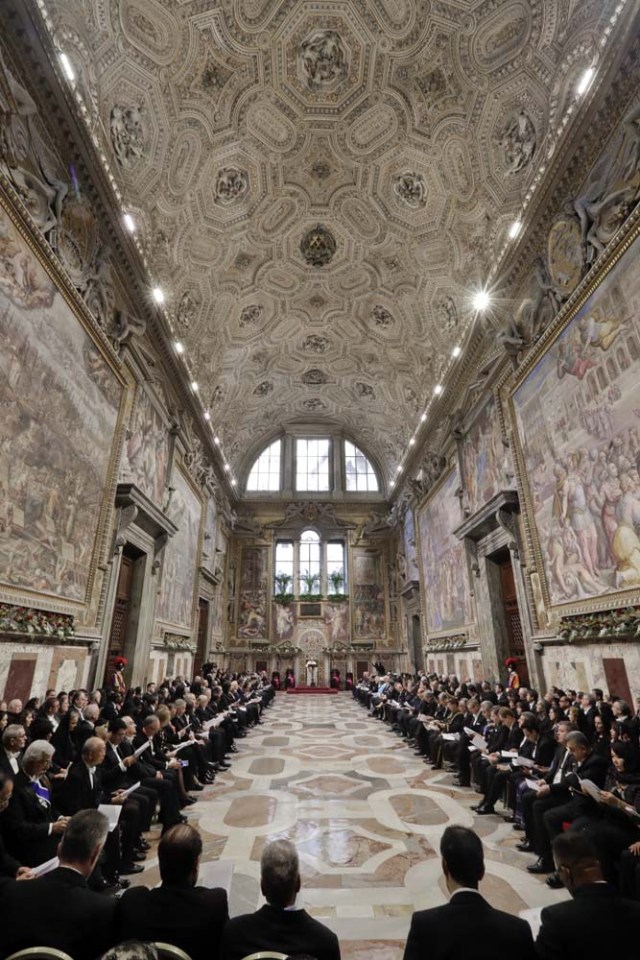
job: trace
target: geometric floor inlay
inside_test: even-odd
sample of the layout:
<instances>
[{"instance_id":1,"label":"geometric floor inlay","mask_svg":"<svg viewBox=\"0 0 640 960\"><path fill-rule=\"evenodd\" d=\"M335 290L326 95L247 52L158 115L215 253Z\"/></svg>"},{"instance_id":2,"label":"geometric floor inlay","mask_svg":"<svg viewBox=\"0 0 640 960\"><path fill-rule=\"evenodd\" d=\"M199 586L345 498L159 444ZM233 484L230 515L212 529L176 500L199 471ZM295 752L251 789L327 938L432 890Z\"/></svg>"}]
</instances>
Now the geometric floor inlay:
<instances>
[{"instance_id":1,"label":"geometric floor inlay","mask_svg":"<svg viewBox=\"0 0 640 960\"><path fill-rule=\"evenodd\" d=\"M199 802L188 810L189 820L200 828L204 842L203 870L208 862L220 859L234 863L230 902L231 916L255 910L262 903L259 885L259 858L266 842L284 836L295 842L299 852L303 882L301 898L306 909L339 934L343 959L354 960L401 960L412 911L447 902L438 851L440 837L447 824L460 823L478 830L485 848L486 877L480 889L492 905L516 914L522 909L547 905L567 898L567 891L552 891L524 869L532 859L514 848L520 836L499 817L476 817L470 807L478 798L471 790L454 788L449 774L428 769L385 724L368 717L349 694L293 696L280 693L263 718L265 723L240 742L231 769L198 796ZM144 873L134 880L151 886L159 881L154 842Z\"/></svg>"}]
</instances>

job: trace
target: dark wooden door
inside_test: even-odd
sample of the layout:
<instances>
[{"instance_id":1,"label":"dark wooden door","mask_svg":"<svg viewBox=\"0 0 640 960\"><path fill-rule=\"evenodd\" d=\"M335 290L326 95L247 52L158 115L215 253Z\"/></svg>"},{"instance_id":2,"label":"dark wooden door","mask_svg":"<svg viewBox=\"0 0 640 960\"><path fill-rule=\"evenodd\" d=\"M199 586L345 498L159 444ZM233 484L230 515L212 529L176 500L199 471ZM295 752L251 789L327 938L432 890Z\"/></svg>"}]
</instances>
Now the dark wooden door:
<instances>
[{"instance_id":1,"label":"dark wooden door","mask_svg":"<svg viewBox=\"0 0 640 960\"><path fill-rule=\"evenodd\" d=\"M30 698L34 674L38 657L22 654L13 655L10 665L5 688L3 696L5 700L19 699L24 703ZM40 694L40 690L35 692Z\"/></svg>"},{"instance_id":2,"label":"dark wooden door","mask_svg":"<svg viewBox=\"0 0 640 960\"><path fill-rule=\"evenodd\" d=\"M517 661L517 671L522 686L528 686L529 682L525 653L524 640L518 604L512 562L509 554L499 564L502 600L507 634L508 657L514 657Z\"/></svg>"},{"instance_id":3,"label":"dark wooden door","mask_svg":"<svg viewBox=\"0 0 640 960\"><path fill-rule=\"evenodd\" d=\"M207 630L209 618L209 602L201 598L199 600L197 645L196 666L199 672L203 664L207 662L208 642Z\"/></svg>"},{"instance_id":4,"label":"dark wooden door","mask_svg":"<svg viewBox=\"0 0 640 960\"><path fill-rule=\"evenodd\" d=\"M633 704L625 662L623 658L603 658L602 662L608 688L609 695L618 697L624 699L633 709Z\"/></svg>"},{"instance_id":5,"label":"dark wooden door","mask_svg":"<svg viewBox=\"0 0 640 960\"><path fill-rule=\"evenodd\" d=\"M123 554L120 568L113 616L109 641L109 647L105 673L105 682L108 683L114 672L114 662L116 657L124 655L125 642L130 605L135 560Z\"/></svg>"}]
</instances>

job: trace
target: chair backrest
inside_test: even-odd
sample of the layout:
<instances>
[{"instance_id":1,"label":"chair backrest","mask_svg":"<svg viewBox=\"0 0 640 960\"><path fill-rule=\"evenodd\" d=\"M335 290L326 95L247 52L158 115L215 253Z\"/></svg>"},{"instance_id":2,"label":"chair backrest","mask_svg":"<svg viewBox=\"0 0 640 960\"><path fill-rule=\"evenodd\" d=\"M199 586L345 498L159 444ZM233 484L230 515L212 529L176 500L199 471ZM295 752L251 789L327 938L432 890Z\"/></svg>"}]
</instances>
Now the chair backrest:
<instances>
[{"instance_id":1,"label":"chair backrest","mask_svg":"<svg viewBox=\"0 0 640 960\"><path fill-rule=\"evenodd\" d=\"M70 956L63 951L50 947L43 946L39 947L32 947L23 949L14 953L5 960L73 960Z\"/></svg>"},{"instance_id":2,"label":"chair backrest","mask_svg":"<svg viewBox=\"0 0 640 960\"><path fill-rule=\"evenodd\" d=\"M268 950L270 951L257 952L243 958L243 960L288 960L288 954Z\"/></svg>"},{"instance_id":3,"label":"chair backrest","mask_svg":"<svg viewBox=\"0 0 640 960\"><path fill-rule=\"evenodd\" d=\"M192 960L187 953L174 945L163 942L155 942L154 945L158 954L159 960Z\"/></svg>"}]
</instances>

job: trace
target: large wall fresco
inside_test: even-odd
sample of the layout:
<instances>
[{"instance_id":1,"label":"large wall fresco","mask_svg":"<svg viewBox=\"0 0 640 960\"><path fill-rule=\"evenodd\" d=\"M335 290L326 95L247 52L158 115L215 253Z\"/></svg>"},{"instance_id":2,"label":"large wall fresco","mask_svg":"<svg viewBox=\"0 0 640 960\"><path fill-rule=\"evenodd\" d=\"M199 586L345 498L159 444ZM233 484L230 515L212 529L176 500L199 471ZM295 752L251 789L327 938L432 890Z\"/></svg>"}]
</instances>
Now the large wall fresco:
<instances>
[{"instance_id":1,"label":"large wall fresco","mask_svg":"<svg viewBox=\"0 0 640 960\"><path fill-rule=\"evenodd\" d=\"M267 637L267 594L268 572L268 554L266 549L261 547L243 548L240 581L238 631L238 638L263 639Z\"/></svg>"},{"instance_id":2,"label":"large wall fresco","mask_svg":"<svg viewBox=\"0 0 640 960\"><path fill-rule=\"evenodd\" d=\"M385 596L381 568L381 557L377 554L354 552L353 601L354 633L357 639L382 639L386 637Z\"/></svg>"},{"instance_id":3,"label":"large wall fresco","mask_svg":"<svg viewBox=\"0 0 640 960\"><path fill-rule=\"evenodd\" d=\"M558 604L604 595L640 584L640 393L638 388L640 363L640 239L636 241L604 279L513 394L513 405L535 527L551 604Z\"/></svg>"},{"instance_id":4,"label":"large wall fresco","mask_svg":"<svg viewBox=\"0 0 640 960\"><path fill-rule=\"evenodd\" d=\"M461 628L472 621L473 617L466 562L462 543L451 533L461 522L459 499L456 494L459 484L458 472L456 468L417 513L420 547L420 551L428 633Z\"/></svg>"},{"instance_id":5,"label":"large wall fresco","mask_svg":"<svg viewBox=\"0 0 640 960\"><path fill-rule=\"evenodd\" d=\"M15 227L5 210L0 207L0 446L0 579L8 584L75 601L86 600L98 526L103 504L123 388L77 317Z\"/></svg>"},{"instance_id":6,"label":"large wall fresco","mask_svg":"<svg viewBox=\"0 0 640 960\"><path fill-rule=\"evenodd\" d=\"M406 568L406 580L417 581L419 577L415 531L415 521L413 509L409 506L404 514L403 523L403 531L404 553Z\"/></svg>"},{"instance_id":7,"label":"large wall fresco","mask_svg":"<svg viewBox=\"0 0 640 960\"><path fill-rule=\"evenodd\" d=\"M168 431L160 415L156 410L146 392L140 387L137 395L130 427L124 444L120 475L120 482L134 484L158 506L162 506L169 460L170 442Z\"/></svg>"},{"instance_id":8,"label":"large wall fresco","mask_svg":"<svg viewBox=\"0 0 640 960\"><path fill-rule=\"evenodd\" d=\"M170 624L191 629L193 612L202 507L200 500L181 471L174 468L171 482L174 489L166 514L178 528L177 533L168 541L164 558L161 595L157 611L157 619Z\"/></svg>"},{"instance_id":9,"label":"large wall fresco","mask_svg":"<svg viewBox=\"0 0 640 960\"><path fill-rule=\"evenodd\" d=\"M495 400L491 398L474 422L462 441L461 448L463 476L466 504L470 514L474 514L500 490L504 455L500 426Z\"/></svg>"},{"instance_id":10,"label":"large wall fresco","mask_svg":"<svg viewBox=\"0 0 640 960\"><path fill-rule=\"evenodd\" d=\"M206 511L205 528L202 555L202 566L212 574L215 574L217 558L217 513L215 501L212 497L208 499Z\"/></svg>"}]
</instances>

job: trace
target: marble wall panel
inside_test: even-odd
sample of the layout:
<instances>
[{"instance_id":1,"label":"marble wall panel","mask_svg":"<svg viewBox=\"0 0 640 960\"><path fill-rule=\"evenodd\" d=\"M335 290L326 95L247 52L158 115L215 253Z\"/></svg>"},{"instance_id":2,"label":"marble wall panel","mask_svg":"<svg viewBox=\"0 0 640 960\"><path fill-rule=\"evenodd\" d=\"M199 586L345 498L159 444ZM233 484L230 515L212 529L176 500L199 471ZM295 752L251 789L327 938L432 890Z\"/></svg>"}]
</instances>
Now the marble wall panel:
<instances>
[{"instance_id":1,"label":"marble wall panel","mask_svg":"<svg viewBox=\"0 0 640 960\"><path fill-rule=\"evenodd\" d=\"M633 698L640 696L640 651L636 645L631 643L612 642L605 644L591 644L587 646L545 645L542 663L546 688L553 685L580 690L591 689L595 687L603 689L606 694L612 692L621 695L621 690L609 691L603 660L608 659L619 659L624 661L630 691Z\"/></svg>"}]
</instances>

